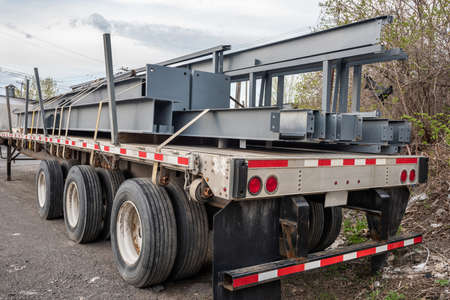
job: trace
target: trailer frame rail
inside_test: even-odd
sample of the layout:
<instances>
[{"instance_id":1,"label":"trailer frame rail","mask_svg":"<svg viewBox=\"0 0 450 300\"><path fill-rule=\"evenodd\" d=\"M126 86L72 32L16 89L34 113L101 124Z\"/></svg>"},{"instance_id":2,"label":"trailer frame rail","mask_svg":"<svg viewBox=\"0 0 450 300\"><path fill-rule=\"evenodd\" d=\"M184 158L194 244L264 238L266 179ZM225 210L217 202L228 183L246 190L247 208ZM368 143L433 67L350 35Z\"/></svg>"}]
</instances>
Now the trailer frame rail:
<instances>
[{"instance_id":1,"label":"trailer frame rail","mask_svg":"<svg viewBox=\"0 0 450 300\"><path fill-rule=\"evenodd\" d=\"M89 138L86 139L80 138L52 136L46 136L39 134L31 134L9 133L5 132L0 134L0 137L7 138L12 138L38 142L41 143L47 143L77 148L99 152L106 154L112 154L135 159L151 163L156 162L174 166L175 167L190 170L194 169L194 155L186 151L185 153L169 151L157 150L156 148L140 147L124 145L118 145L116 146L109 142L96 142Z\"/></svg>"}]
</instances>

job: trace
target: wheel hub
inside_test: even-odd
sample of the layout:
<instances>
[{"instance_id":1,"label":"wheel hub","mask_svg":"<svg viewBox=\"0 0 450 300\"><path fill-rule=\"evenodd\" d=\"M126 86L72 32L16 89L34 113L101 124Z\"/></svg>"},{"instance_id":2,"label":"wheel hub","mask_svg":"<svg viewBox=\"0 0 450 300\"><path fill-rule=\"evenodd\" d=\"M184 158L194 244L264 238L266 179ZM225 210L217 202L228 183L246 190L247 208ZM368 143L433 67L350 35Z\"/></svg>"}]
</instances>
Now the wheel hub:
<instances>
[{"instance_id":1,"label":"wheel hub","mask_svg":"<svg viewBox=\"0 0 450 300\"><path fill-rule=\"evenodd\" d=\"M77 186L75 182L71 182L68 187L67 191L66 200L66 210L67 218L68 222L71 227L75 227L77 225L79 217L80 212L79 211L79 196Z\"/></svg>"},{"instance_id":2,"label":"wheel hub","mask_svg":"<svg viewBox=\"0 0 450 300\"><path fill-rule=\"evenodd\" d=\"M135 205L131 201L127 200L121 206L119 210L117 219L116 228L116 234L118 246L119 251L121 256L126 263L130 265L135 263L139 258L141 252L142 246L142 228L141 219L138 211Z\"/></svg>"}]
</instances>

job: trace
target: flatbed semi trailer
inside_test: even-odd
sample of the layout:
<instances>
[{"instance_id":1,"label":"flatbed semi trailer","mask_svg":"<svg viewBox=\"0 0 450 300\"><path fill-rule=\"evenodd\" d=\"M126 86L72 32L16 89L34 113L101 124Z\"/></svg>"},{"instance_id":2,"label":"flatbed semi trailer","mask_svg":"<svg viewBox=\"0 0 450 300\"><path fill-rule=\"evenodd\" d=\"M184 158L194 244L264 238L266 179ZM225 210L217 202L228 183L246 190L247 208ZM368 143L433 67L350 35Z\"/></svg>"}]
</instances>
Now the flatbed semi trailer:
<instances>
[{"instance_id":1,"label":"flatbed semi trailer","mask_svg":"<svg viewBox=\"0 0 450 300\"><path fill-rule=\"evenodd\" d=\"M107 78L75 86L71 92L44 101L41 97L38 74L35 70L40 105L18 112L18 123L13 127L8 105L9 129L0 133L0 143L7 148L7 178L11 179L11 163L20 153L42 161L36 175L36 201L40 216L45 219L64 217L68 238L78 243L86 243L101 239L111 239L112 253L120 276L128 283L137 287L144 287L194 276L206 261L211 235L212 239L212 283L214 299L281 299L281 278L310 270L369 256L373 272L384 266L387 251L422 243L422 235L416 232L398 237L397 232L409 199L409 186L427 182L428 162L426 157L398 154L409 141L411 129L408 122L383 119L375 112L359 112L361 66L365 64L407 58L400 49L386 50L378 44L382 28L391 21L391 17L380 17L324 31L229 53L229 46L220 46L113 76L109 35L104 35ZM287 109L283 107L284 75L318 70L323 72L322 106L320 110ZM340 233L343 207L365 212L372 241L348 247L328 250ZM229 108L230 82L249 81L249 108ZM350 66L353 70L351 113L348 111L348 78ZM272 77L278 78L276 104L272 105ZM259 102L256 92L256 80L260 82Z\"/></svg>"},{"instance_id":2,"label":"flatbed semi trailer","mask_svg":"<svg viewBox=\"0 0 450 300\"><path fill-rule=\"evenodd\" d=\"M45 218L65 216L70 238L82 244L109 235L102 230L105 221L110 221L112 247L121 276L132 285L143 286L160 283L167 279L178 279L194 275L204 263L208 246L208 231L213 230L213 286L215 299L276 299L280 297L279 279L305 271L372 255L373 270L379 270L388 251L421 243L422 235L395 236L409 198L408 186L427 182L427 159L419 156L359 154L355 153L304 150L246 149L220 149L216 147L171 145L156 153L157 145L133 143L125 143L115 146L107 140L94 141L88 138L50 136L2 132L1 138L23 154L43 161L36 177L37 197L41 216ZM342 219L341 207L366 211L371 236L375 241L331 251L326 249L336 238L339 233ZM155 195L143 188L149 186L166 192L158 204L173 212L165 216L173 220L163 220L151 214L155 208L141 208L142 203L155 202ZM156 251L157 246L162 248L159 254L169 257L171 262L158 258L142 266L138 258L142 251ZM96 202L105 207L103 212L98 211L95 219L83 209L89 209L88 202ZM121 207L114 211L113 195L122 189L126 196ZM132 178L151 178L154 162L160 163L156 185L151 181ZM170 235L156 235L161 228L178 235L177 241L170 241ZM92 151L103 160L90 165ZM145 269L139 273L128 266L134 264ZM52 153L41 151L45 145L54 149ZM95 178L96 184L90 185L87 173ZM160 273L157 279L147 278L155 272ZM155 222L152 228L145 227L144 222ZM66 147L66 157L62 157L62 147ZM135 183L127 187L122 181ZM73 168L85 175L79 177ZM173 269L178 276L170 277ZM181 256L174 248L178 245ZM92 228L90 222L99 223ZM104 215L112 211L110 218Z\"/></svg>"}]
</instances>

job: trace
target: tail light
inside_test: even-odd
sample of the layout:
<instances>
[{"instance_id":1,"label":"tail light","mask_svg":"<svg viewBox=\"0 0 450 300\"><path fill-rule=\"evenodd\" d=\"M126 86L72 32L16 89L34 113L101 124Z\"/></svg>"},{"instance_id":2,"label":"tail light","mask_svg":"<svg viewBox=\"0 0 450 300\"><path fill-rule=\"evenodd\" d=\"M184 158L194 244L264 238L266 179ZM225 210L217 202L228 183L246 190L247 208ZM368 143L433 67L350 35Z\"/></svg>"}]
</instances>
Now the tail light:
<instances>
[{"instance_id":1,"label":"tail light","mask_svg":"<svg viewBox=\"0 0 450 300\"><path fill-rule=\"evenodd\" d=\"M410 171L409 175L409 179L411 182L415 182L414 181L416 177L416 172L414 169Z\"/></svg>"},{"instance_id":2,"label":"tail light","mask_svg":"<svg viewBox=\"0 0 450 300\"><path fill-rule=\"evenodd\" d=\"M276 177L272 175L273 176L268 177L265 184L265 188L268 194L269 193L273 193L277 190L278 186L278 181Z\"/></svg>"},{"instance_id":3,"label":"tail light","mask_svg":"<svg viewBox=\"0 0 450 300\"><path fill-rule=\"evenodd\" d=\"M262 186L262 179L257 176L251 177L248 183L248 190L250 194L255 195L259 194L261 190Z\"/></svg>"},{"instance_id":4,"label":"tail light","mask_svg":"<svg viewBox=\"0 0 450 300\"><path fill-rule=\"evenodd\" d=\"M402 183L406 182L407 178L408 178L408 174L406 170L404 170L401 172L400 179Z\"/></svg>"}]
</instances>

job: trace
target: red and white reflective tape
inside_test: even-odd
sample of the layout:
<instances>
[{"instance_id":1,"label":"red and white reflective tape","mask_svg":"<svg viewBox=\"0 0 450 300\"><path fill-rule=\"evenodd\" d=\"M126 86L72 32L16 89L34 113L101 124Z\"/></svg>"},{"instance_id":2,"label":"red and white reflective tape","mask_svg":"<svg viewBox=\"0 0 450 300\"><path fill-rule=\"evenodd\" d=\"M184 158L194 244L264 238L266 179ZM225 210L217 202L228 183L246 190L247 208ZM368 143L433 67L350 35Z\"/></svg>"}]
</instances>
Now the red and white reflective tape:
<instances>
[{"instance_id":1,"label":"red and white reflective tape","mask_svg":"<svg viewBox=\"0 0 450 300\"><path fill-rule=\"evenodd\" d=\"M232 288L241 288L266 281L280 279L281 277L298 273L338 263L348 261L367 256L377 254L404 247L420 243L422 242L422 236L418 236L413 238L412 238L390 243L375 247L360 250L326 258L311 261L306 263L284 267L277 269L254 274L248 275L241 277L233 278L232 283Z\"/></svg>"},{"instance_id":2,"label":"red and white reflective tape","mask_svg":"<svg viewBox=\"0 0 450 300\"><path fill-rule=\"evenodd\" d=\"M388 165L395 164L393 165L404 164L417 164L419 158L413 157L404 157L400 158L356 158L334 159L310 159L304 160L303 167L313 168L322 167L334 167L357 166L384 165ZM289 167L290 160L248 160L248 168L280 168ZM389 160L394 162L389 164ZM294 165L298 168L298 163Z\"/></svg>"},{"instance_id":3,"label":"red and white reflective tape","mask_svg":"<svg viewBox=\"0 0 450 300\"><path fill-rule=\"evenodd\" d=\"M309 160L305 160L304 165L306 167L325 167L332 166L330 167L343 166L356 166L379 165L387 165L387 160L383 158L379 159L379 158L364 158L362 159L329 159Z\"/></svg>"},{"instance_id":4,"label":"red and white reflective tape","mask_svg":"<svg viewBox=\"0 0 450 300\"><path fill-rule=\"evenodd\" d=\"M191 168L192 160L189 155L181 156L168 153L158 153L150 151L134 149L127 147L115 146L110 144L98 143L94 143L91 141L87 141L76 139L64 138L46 137L39 135L25 135L14 133L2 133L0 136L5 137L11 137L20 139L44 141L50 143L64 145L101 152L116 154L120 156L136 158L143 160L154 161L183 167Z\"/></svg>"}]
</instances>

